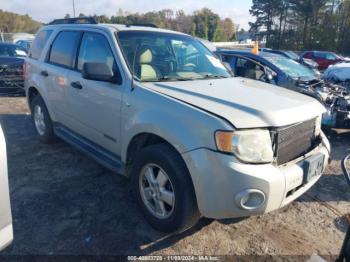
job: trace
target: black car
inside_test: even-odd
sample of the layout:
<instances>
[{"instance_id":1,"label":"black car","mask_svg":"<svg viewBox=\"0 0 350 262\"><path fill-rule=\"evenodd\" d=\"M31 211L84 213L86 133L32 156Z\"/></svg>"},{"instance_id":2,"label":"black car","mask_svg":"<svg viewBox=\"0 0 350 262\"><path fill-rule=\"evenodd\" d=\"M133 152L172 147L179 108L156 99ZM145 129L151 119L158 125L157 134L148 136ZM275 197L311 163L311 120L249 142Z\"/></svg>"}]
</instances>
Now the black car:
<instances>
[{"instance_id":1,"label":"black car","mask_svg":"<svg viewBox=\"0 0 350 262\"><path fill-rule=\"evenodd\" d=\"M236 76L254 79L262 81L296 91L315 98L325 105L327 112L323 118L323 124L333 127L350 127L350 92L343 87L329 83L324 82L316 71L284 56L263 51L258 54L254 54L249 50L224 50L222 49L215 52L225 64L229 65L231 69Z\"/></svg>"},{"instance_id":2,"label":"black car","mask_svg":"<svg viewBox=\"0 0 350 262\"><path fill-rule=\"evenodd\" d=\"M10 43L0 43L0 94L24 94L24 87L23 70L24 60L27 55L26 50L20 46Z\"/></svg>"}]
</instances>

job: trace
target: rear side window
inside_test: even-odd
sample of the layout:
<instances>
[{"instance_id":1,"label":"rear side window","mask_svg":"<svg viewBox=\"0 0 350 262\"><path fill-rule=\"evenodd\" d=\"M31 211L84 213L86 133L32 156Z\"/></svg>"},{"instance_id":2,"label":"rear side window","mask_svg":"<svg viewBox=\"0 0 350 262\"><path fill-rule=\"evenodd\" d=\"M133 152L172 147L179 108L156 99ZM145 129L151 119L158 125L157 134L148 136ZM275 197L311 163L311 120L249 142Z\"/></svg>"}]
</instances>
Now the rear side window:
<instances>
[{"instance_id":1,"label":"rear side window","mask_svg":"<svg viewBox=\"0 0 350 262\"><path fill-rule=\"evenodd\" d=\"M116 66L113 54L107 39L102 35L97 33L87 32L89 33L84 33L81 44L79 53L78 62L78 70L82 70L84 63L90 62L107 64L114 72Z\"/></svg>"},{"instance_id":2,"label":"rear side window","mask_svg":"<svg viewBox=\"0 0 350 262\"><path fill-rule=\"evenodd\" d=\"M34 40L29 53L29 57L34 59L38 59L39 58L44 47L47 41L51 35L52 34L52 30L41 30L36 36L35 40Z\"/></svg>"},{"instance_id":3,"label":"rear side window","mask_svg":"<svg viewBox=\"0 0 350 262\"><path fill-rule=\"evenodd\" d=\"M70 68L74 67L74 62L76 54L77 45L79 41L80 35L81 33L77 31L63 31L59 33L55 39L52 44L48 61L53 64L61 66Z\"/></svg>"}]
</instances>

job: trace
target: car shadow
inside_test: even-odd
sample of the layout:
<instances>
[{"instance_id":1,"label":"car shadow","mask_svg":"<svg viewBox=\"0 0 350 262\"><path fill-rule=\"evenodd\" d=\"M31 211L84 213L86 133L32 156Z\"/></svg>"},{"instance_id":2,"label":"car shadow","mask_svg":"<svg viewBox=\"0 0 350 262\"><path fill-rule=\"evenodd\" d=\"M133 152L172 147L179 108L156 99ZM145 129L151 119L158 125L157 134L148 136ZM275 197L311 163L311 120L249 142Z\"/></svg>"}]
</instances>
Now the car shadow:
<instances>
[{"instance_id":1,"label":"car shadow","mask_svg":"<svg viewBox=\"0 0 350 262\"><path fill-rule=\"evenodd\" d=\"M92 255L96 256L105 255L145 255L168 248L170 253L177 254L181 251L174 248L175 243L182 241L186 243L186 239L200 231L205 231L214 220L203 218L193 227L179 234L165 234L157 231L147 224L133 198L128 179L118 175L104 168L93 160L62 141L48 145L40 143L37 138L29 115L22 114L6 115L2 114L0 118L7 142L8 168L14 230L14 243L0 254L9 255L36 255L40 254L61 255ZM318 196L320 190L326 193L323 201L350 201L350 196L342 182L340 176L324 176L311 191ZM243 219L232 219L215 221L224 225L238 223ZM334 194L334 189L344 191L344 194ZM303 198L298 201L315 201Z\"/></svg>"}]
</instances>

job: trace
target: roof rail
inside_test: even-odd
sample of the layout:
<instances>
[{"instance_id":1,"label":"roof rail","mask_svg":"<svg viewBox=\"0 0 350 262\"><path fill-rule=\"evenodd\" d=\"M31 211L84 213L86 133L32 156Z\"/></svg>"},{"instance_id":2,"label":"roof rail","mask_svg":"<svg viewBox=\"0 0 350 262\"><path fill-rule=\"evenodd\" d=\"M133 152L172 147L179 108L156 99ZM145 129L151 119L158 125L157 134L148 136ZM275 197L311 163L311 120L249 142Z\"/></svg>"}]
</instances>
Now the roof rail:
<instances>
[{"instance_id":1,"label":"roof rail","mask_svg":"<svg viewBox=\"0 0 350 262\"><path fill-rule=\"evenodd\" d=\"M72 18L56 19L50 22L48 25L66 24L98 24L94 17L79 17L77 18Z\"/></svg>"},{"instance_id":2,"label":"roof rail","mask_svg":"<svg viewBox=\"0 0 350 262\"><path fill-rule=\"evenodd\" d=\"M158 26L152 23L134 23L130 24L126 24L127 27L134 26L147 27L158 28Z\"/></svg>"}]
</instances>

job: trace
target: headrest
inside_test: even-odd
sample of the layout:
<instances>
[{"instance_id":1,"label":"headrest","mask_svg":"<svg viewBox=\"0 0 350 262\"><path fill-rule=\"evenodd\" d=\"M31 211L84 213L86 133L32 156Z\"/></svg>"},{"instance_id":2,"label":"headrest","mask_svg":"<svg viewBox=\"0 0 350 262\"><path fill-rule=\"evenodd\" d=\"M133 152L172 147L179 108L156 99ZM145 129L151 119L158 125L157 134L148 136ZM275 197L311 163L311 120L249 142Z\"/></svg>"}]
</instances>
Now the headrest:
<instances>
[{"instance_id":1,"label":"headrest","mask_svg":"<svg viewBox=\"0 0 350 262\"><path fill-rule=\"evenodd\" d=\"M140 52L139 59L139 63L142 64L147 64L151 63L153 58L152 51L148 48L145 49Z\"/></svg>"}]
</instances>

